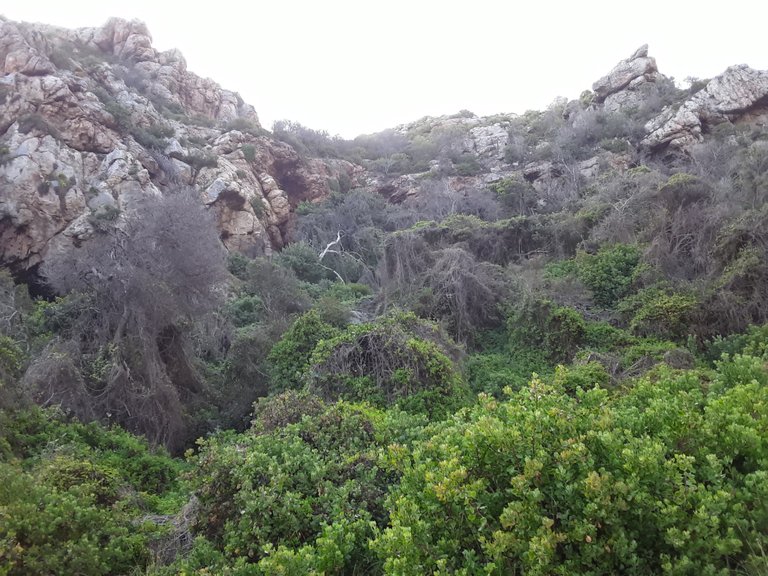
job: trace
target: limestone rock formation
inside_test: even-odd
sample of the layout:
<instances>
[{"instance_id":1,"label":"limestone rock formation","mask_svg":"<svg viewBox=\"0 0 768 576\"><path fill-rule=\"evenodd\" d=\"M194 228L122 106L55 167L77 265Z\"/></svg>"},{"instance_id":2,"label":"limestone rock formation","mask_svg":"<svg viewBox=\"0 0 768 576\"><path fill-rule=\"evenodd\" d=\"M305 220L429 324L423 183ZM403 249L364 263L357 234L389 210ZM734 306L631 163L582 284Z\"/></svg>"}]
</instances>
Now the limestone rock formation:
<instances>
[{"instance_id":1,"label":"limestone rock formation","mask_svg":"<svg viewBox=\"0 0 768 576\"><path fill-rule=\"evenodd\" d=\"M476 154L481 160L492 161L499 161L504 160L505 150L508 140L508 130L499 123L495 123L490 125L483 125L474 127L469 130L464 145L464 151Z\"/></svg>"},{"instance_id":2,"label":"limestone rock formation","mask_svg":"<svg viewBox=\"0 0 768 576\"><path fill-rule=\"evenodd\" d=\"M353 183L362 169L342 160L310 160L302 157L290 146L274 139L260 126L256 112L240 96L188 71L184 57L177 51L157 52L144 23L111 18L103 27L70 30L39 24L16 23L0 17L0 262L19 272L35 267L53 246L87 241L103 224L135 206L143 197L185 187L200 195L216 214L223 242L228 248L257 256L283 246L294 208L300 201L321 199L330 193L329 182L343 175Z\"/></svg>"},{"instance_id":3,"label":"limestone rock formation","mask_svg":"<svg viewBox=\"0 0 768 576\"><path fill-rule=\"evenodd\" d=\"M605 76L593 84L593 89L596 103L602 103L605 109L609 111L617 111L626 107L635 106L642 98L642 87L649 82L655 82L658 77L658 70L655 59L648 56L648 46L644 45L639 48L628 58L620 62Z\"/></svg>"},{"instance_id":4,"label":"limestone rock formation","mask_svg":"<svg viewBox=\"0 0 768 576\"><path fill-rule=\"evenodd\" d=\"M745 65L731 66L722 74L708 82L705 88L696 93L677 110L669 109L647 123L645 127L647 135L642 142L645 147L654 150L667 146L675 148L683 148L701 140L703 133L713 126L727 121L736 122L745 117L768 111L768 71L755 70Z\"/></svg>"}]
</instances>

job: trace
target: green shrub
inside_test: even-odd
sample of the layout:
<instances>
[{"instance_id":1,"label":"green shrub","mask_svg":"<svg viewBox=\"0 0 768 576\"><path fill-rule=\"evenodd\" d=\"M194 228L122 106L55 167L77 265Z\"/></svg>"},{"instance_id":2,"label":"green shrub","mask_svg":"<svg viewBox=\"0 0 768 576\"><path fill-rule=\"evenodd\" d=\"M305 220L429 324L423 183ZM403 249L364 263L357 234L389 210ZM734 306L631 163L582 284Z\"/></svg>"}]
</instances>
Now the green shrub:
<instances>
[{"instance_id":1,"label":"green shrub","mask_svg":"<svg viewBox=\"0 0 768 576\"><path fill-rule=\"evenodd\" d=\"M679 341L684 340L689 333L689 326L691 322L691 315L698 303L697 298L691 294L677 293L653 287L644 289L620 302L617 309L630 318L629 325L631 331L640 336L657 336Z\"/></svg>"},{"instance_id":2,"label":"green shrub","mask_svg":"<svg viewBox=\"0 0 768 576\"><path fill-rule=\"evenodd\" d=\"M543 377L550 375L554 368L551 362L542 351L530 348L515 348L501 352L474 354L467 357L466 370L468 383L472 392L477 393L482 392L496 396L500 396L505 388L517 390L527 385L534 373Z\"/></svg>"},{"instance_id":3,"label":"green shrub","mask_svg":"<svg viewBox=\"0 0 768 576\"><path fill-rule=\"evenodd\" d=\"M191 166L194 170L198 171L204 168L214 168L218 166L218 158L215 153L208 152L194 151L180 159Z\"/></svg>"},{"instance_id":4,"label":"green shrub","mask_svg":"<svg viewBox=\"0 0 768 576\"><path fill-rule=\"evenodd\" d=\"M576 257L576 273L578 277L585 285L591 289L595 303L606 308L612 307L622 298L628 294L637 275L640 271L640 251L636 246L617 244L613 246L602 246L595 255L584 252L579 252Z\"/></svg>"},{"instance_id":5,"label":"green shrub","mask_svg":"<svg viewBox=\"0 0 768 576\"><path fill-rule=\"evenodd\" d=\"M352 303L371 296L372 292L371 288L365 284L353 283L342 283L338 282L332 284L327 291L326 294L342 302Z\"/></svg>"},{"instance_id":6,"label":"green shrub","mask_svg":"<svg viewBox=\"0 0 768 576\"><path fill-rule=\"evenodd\" d=\"M255 434L216 436L202 443L200 453L192 460L196 473L193 483L200 500L200 526L211 540L225 552L226 561L237 566L240 559L258 563L264 573L322 573L323 569L338 573L380 573L380 568L368 547L372 525L383 525L388 517L382 502L389 486L397 477L380 456L382 449L392 444L403 445L419 434L423 420L397 412L384 413L364 407L340 403L317 412L313 410L296 423L282 425L269 430L259 426Z\"/></svg>"},{"instance_id":7,"label":"green shrub","mask_svg":"<svg viewBox=\"0 0 768 576\"><path fill-rule=\"evenodd\" d=\"M57 128L51 124L48 120L38 113L34 113L23 116L18 119L18 129L20 133L27 134L34 131L40 132L43 136L50 135L56 139L60 139L60 134Z\"/></svg>"},{"instance_id":8,"label":"green shrub","mask_svg":"<svg viewBox=\"0 0 768 576\"><path fill-rule=\"evenodd\" d=\"M250 144L245 144L240 148L246 161L251 162L251 163L255 161L256 154L255 153L255 147Z\"/></svg>"},{"instance_id":9,"label":"green shrub","mask_svg":"<svg viewBox=\"0 0 768 576\"><path fill-rule=\"evenodd\" d=\"M585 342L586 324L581 315L571 308L558 306L548 300L538 300L524 304L509 316L507 324L511 349L539 349L551 361L556 363L571 360L577 351Z\"/></svg>"},{"instance_id":10,"label":"green shrub","mask_svg":"<svg viewBox=\"0 0 768 576\"><path fill-rule=\"evenodd\" d=\"M475 155L471 154L463 154L453 158L454 167L458 176L475 176L484 172L485 170L484 166L478 161Z\"/></svg>"},{"instance_id":11,"label":"green shrub","mask_svg":"<svg viewBox=\"0 0 768 576\"><path fill-rule=\"evenodd\" d=\"M244 295L229 301L226 306L226 310L227 316L236 327L244 327L258 322L264 315L264 305L261 299L256 295Z\"/></svg>"},{"instance_id":12,"label":"green shrub","mask_svg":"<svg viewBox=\"0 0 768 576\"><path fill-rule=\"evenodd\" d=\"M612 351L629 345L635 341L634 337L624 330L615 327L606 322L587 322L585 326L584 345L590 348L600 351Z\"/></svg>"},{"instance_id":13,"label":"green shrub","mask_svg":"<svg viewBox=\"0 0 768 576\"><path fill-rule=\"evenodd\" d=\"M147 128L137 127L130 128L130 133L139 144L146 148L157 150L163 150L167 145L167 139L173 137L175 133L174 129L170 126L164 126L160 124L154 124Z\"/></svg>"},{"instance_id":14,"label":"green shrub","mask_svg":"<svg viewBox=\"0 0 768 576\"><path fill-rule=\"evenodd\" d=\"M680 208L689 206L703 201L709 198L712 191L709 184L697 177L686 173L675 173L667 181L659 187L659 196L668 210L672 212Z\"/></svg>"},{"instance_id":15,"label":"green shrub","mask_svg":"<svg viewBox=\"0 0 768 576\"><path fill-rule=\"evenodd\" d=\"M379 555L385 574L417 575L434 573L477 574L726 574L763 560L767 539L762 528L768 517L764 502L768 492L766 468L768 445L763 439L768 419L768 388L752 380L749 372L743 373L722 393L706 395L707 374L661 370L615 398L605 390L594 388L568 396L557 384L550 386L537 379L502 403L486 397L471 411L432 430L432 437L415 445L401 481L386 500L391 510L389 526L376 532L371 547Z\"/></svg>"},{"instance_id":16,"label":"green shrub","mask_svg":"<svg viewBox=\"0 0 768 576\"><path fill-rule=\"evenodd\" d=\"M151 453L145 441L119 429L107 429L99 425L68 422L57 411L36 409L0 412L0 507L0 574L81 574L88 575L125 574L145 568L150 560L149 543L164 530L158 526L141 520L148 511L164 513L174 512L179 508L178 480L181 464L161 452Z\"/></svg>"},{"instance_id":17,"label":"green shrub","mask_svg":"<svg viewBox=\"0 0 768 576\"><path fill-rule=\"evenodd\" d=\"M10 387L21 376L25 358L23 351L15 340L6 336L0 335L0 395L3 388Z\"/></svg>"},{"instance_id":18,"label":"green shrub","mask_svg":"<svg viewBox=\"0 0 768 576\"><path fill-rule=\"evenodd\" d=\"M556 368L553 380L554 386L570 394L575 394L579 389L584 390L588 390L596 386L603 387L607 387L610 382L610 376L603 365L593 361L582 364L575 364L569 367L565 367L560 365Z\"/></svg>"},{"instance_id":19,"label":"green shrub","mask_svg":"<svg viewBox=\"0 0 768 576\"><path fill-rule=\"evenodd\" d=\"M274 346L268 355L269 372L271 376L271 388L274 392L290 389L300 389L305 385L311 357L316 347L321 341L335 338L339 333L338 329L322 320L316 310L312 310L299 317Z\"/></svg>"},{"instance_id":20,"label":"green shrub","mask_svg":"<svg viewBox=\"0 0 768 576\"><path fill-rule=\"evenodd\" d=\"M333 273L323 266L318 257L318 253L310 246L303 242L297 242L289 245L282 249L274 258L274 262L280 266L292 270L300 280L312 283L317 283L324 279L333 277Z\"/></svg>"},{"instance_id":21,"label":"green shrub","mask_svg":"<svg viewBox=\"0 0 768 576\"><path fill-rule=\"evenodd\" d=\"M319 342L312 355L308 374L309 390L328 400L344 399L368 401L378 405L397 405L409 411L426 413L436 417L445 416L466 401L466 386L451 356L459 353L447 337L441 333L437 326L407 313L394 313L370 323L353 325L337 336Z\"/></svg>"},{"instance_id":22,"label":"green shrub","mask_svg":"<svg viewBox=\"0 0 768 576\"><path fill-rule=\"evenodd\" d=\"M732 335L725 337L717 337L706 344L705 355L711 361L719 360L723 354L728 354L732 356L736 354L743 354L768 360L768 324L761 326L751 326L745 333Z\"/></svg>"},{"instance_id":23,"label":"green shrub","mask_svg":"<svg viewBox=\"0 0 768 576\"><path fill-rule=\"evenodd\" d=\"M229 121L223 126L223 130L226 131L236 130L254 136L263 136L268 135L268 132L262 128L254 121L246 118L238 117Z\"/></svg>"},{"instance_id":24,"label":"green shrub","mask_svg":"<svg viewBox=\"0 0 768 576\"><path fill-rule=\"evenodd\" d=\"M136 566L145 565L148 559L147 546L147 533L133 524L131 516L124 511L99 504L98 499L91 491L93 483L77 484L62 488L38 479L12 465L0 463L0 571L5 574L66 574L103 575L129 572Z\"/></svg>"},{"instance_id":25,"label":"green shrub","mask_svg":"<svg viewBox=\"0 0 768 576\"><path fill-rule=\"evenodd\" d=\"M322 320L327 323L338 328L344 328L348 323L351 316L351 309L349 305L330 295L327 292L319 298L315 304L314 308Z\"/></svg>"}]
</instances>

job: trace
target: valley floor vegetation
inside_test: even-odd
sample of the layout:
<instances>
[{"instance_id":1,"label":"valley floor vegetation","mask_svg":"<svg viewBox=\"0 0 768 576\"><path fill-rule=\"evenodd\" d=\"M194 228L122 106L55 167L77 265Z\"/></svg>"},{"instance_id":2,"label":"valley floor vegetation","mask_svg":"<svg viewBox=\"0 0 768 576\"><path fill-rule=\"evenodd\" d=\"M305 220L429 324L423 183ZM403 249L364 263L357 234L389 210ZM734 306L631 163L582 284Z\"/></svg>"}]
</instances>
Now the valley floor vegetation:
<instances>
[{"instance_id":1,"label":"valley floor vegetation","mask_svg":"<svg viewBox=\"0 0 768 576\"><path fill-rule=\"evenodd\" d=\"M430 131L358 141L359 161L384 174L419 172L420 195L396 203L363 189L340 190L321 203L298 205L292 243L269 259L224 253L211 218L190 191L153 199L97 229L98 239L47 260L40 270L45 290L0 274L0 575L68 574L227 575L575 575L756 575L768 573L768 135L756 128L723 126L686 154L657 159L636 153L637 125L654 110L616 119L583 106L582 111L530 113L509 124L508 164L547 159L567 166L594 153L620 151L630 160L589 181L563 168L543 190L511 176L459 196L440 182L482 170L464 156L449 157ZM340 144L300 127L281 124L279 136L310 152L319 146L330 156Z\"/></svg>"}]
</instances>

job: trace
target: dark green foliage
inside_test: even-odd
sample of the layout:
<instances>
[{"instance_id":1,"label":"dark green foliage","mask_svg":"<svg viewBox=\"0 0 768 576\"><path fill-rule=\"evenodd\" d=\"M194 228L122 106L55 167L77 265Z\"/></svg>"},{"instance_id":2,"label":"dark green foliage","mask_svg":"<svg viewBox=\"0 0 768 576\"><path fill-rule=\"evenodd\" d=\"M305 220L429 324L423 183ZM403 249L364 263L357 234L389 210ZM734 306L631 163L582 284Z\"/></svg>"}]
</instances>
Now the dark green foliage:
<instances>
[{"instance_id":1,"label":"dark green foliage","mask_svg":"<svg viewBox=\"0 0 768 576\"><path fill-rule=\"evenodd\" d=\"M146 441L118 428L107 429L96 423L84 424L77 422L68 422L61 413L51 410L44 411L36 409L0 412L0 424L4 433L0 443L0 458L34 459L46 453L53 441L61 448L63 454L91 459L95 465L112 469L120 480L131 485L142 492L158 494L177 488L176 481L180 466L178 462L170 459L161 449L150 450Z\"/></svg>"},{"instance_id":2,"label":"dark green foliage","mask_svg":"<svg viewBox=\"0 0 768 576\"><path fill-rule=\"evenodd\" d=\"M41 478L37 478L11 465L0 463L0 570L9 575L54 574L74 574L93 575L125 573L135 566L147 564L147 535L133 525L131 515L99 502L92 485L78 484L67 487L60 487Z\"/></svg>"},{"instance_id":3,"label":"dark green foliage","mask_svg":"<svg viewBox=\"0 0 768 576\"><path fill-rule=\"evenodd\" d=\"M25 361L25 355L18 342L8 336L0 335L0 397L9 388L15 385L16 380L22 375L22 371Z\"/></svg>"},{"instance_id":4,"label":"dark green foliage","mask_svg":"<svg viewBox=\"0 0 768 576\"><path fill-rule=\"evenodd\" d=\"M752 326L744 333L731 335L727 337L718 337L709 342L706 347L706 355L708 359L712 361L719 360L723 354L728 354L732 356L735 354L744 354L763 359L768 361L768 324L761 326Z\"/></svg>"},{"instance_id":5,"label":"dark green foliage","mask_svg":"<svg viewBox=\"0 0 768 576\"><path fill-rule=\"evenodd\" d=\"M231 300L227 304L227 315L230 319L235 327L241 328L258 322L264 315L265 310L264 305L260 298L256 295L244 295Z\"/></svg>"},{"instance_id":6,"label":"dark green foliage","mask_svg":"<svg viewBox=\"0 0 768 576\"><path fill-rule=\"evenodd\" d=\"M255 434L267 433L301 421L306 416L315 416L325 411L327 406L321 399L305 391L287 390L278 394L265 398L260 399L254 404L253 419L250 427Z\"/></svg>"},{"instance_id":7,"label":"dark green foliage","mask_svg":"<svg viewBox=\"0 0 768 576\"><path fill-rule=\"evenodd\" d=\"M640 258L640 250L635 246L618 244L613 246L606 246L599 249L595 255L581 252L576 257L576 274L583 283L592 290L594 300L596 304L608 308L614 306L620 299L628 294L639 270Z\"/></svg>"},{"instance_id":8,"label":"dark green foliage","mask_svg":"<svg viewBox=\"0 0 768 576\"><path fill-rule=\"evenodd\" d=\"M177 478L181 465L161 453L150 453L146 442L117 429L107 430L95 424L67 423L59 413L34 410L0 413L0 500L0 572L11 575L42 574L82 574L87 575L127 573L150 562L148 543L163 529L141 520L147 510L166 512L179 506Z\"/></svg>"},{"instance_id":9,"label":"dark green foliage","mask_svg":"<svg viewBox=\"0 0 768 576\"><path fill-rule=\"evenodd\" d=\"M249 162L254 162L255 158L255 147L250 144L246 144L241 147L241 149L244 158Z\"/></svg>"},{"instance_id":10,"label":"dark green foliage","mask_svg":"<svg viewBox=\"0 0 768 576\"><path fill-rule=\"evenodd\" d=\"M296 151L305 156L314 157L331 157L340 158L347 157L352 150L350 141L345 141L339 137L331 137L326 131L314 130L304 126L299 123L286 120L282 120L274 122L272 132L274 137L292 146Z\"/></svg>"},{"instance_id":11,"label":"dark green foliage","mask_svg":"<svg viewBox=\"0 0 768 576\"><path fill-rule=\"evenodd\" d=\"M318 204L302 204L296 209L300 216L297 226L296 235L298 239L310 245L318 254L340 234L340 242L333 247L337 253L328 253L324 259L323 263L337 272L347 281L357 282L365 269L373 269L380 259L385 231L392 230L396 221L401 218L401 209L390 205L379 195L359 190L354 190L346 194L334 194L325 202Z\"/></svg>"},{"instance_id":12,"label":"dark green foliage","mask_svg":"<svg viewBox=\"0 0 768 576\"><path fill-rule=\"evenodd\" d=\"M330 286L326 292L326 295L337 299L342 302L355 302L368 297L372 295L372 291L370 287L364 284L352 283L335 283Z\"/></svg>"},{"instance_id":13,"label":"dark green foliage","mask_svg":"<svg viewBox=\"0 0 768 576\"><path fill-rule=\"evenodd\" d=\"M534 373L543 377L550 376L554 369L553 363L542 351L526 347L505 347L502 351L474 354L467 357L466 368L468 383L473 393L482 392L496 396L500 396L506 387L516 391L527 385Z\"/></svg>"},{"instance_id":14,"label":"dark green foliage","mask_svg":"<svg viewBox=\"0 0 768 576\"><path fill-rule=\"evenodd\" d=\"M273 260L277 264L293 271L297 278L304 281L312 283L316 283L324 279L332 279L334 275L319 259L319 255L312 247L305 243L299 242L287 246L277 254Z\"/></svg>"},{"instance_id":15,"label":"dark green foliage","mask_svg":"<svg viewBox=\"0 0 768 576\"><path fill-rule=\"evenodd\" d=\"M474 155L470 154L464 154L462 155L454 156L453 161L457 175L462 176L474 176L483 173L485 170L484 166L478 161Z\"/></svg>"},{"instance_id":16,"label":"dark green foliage","mask_svg":"<svg viewBox=\"0 0 768 576\"><path fill-rule=\"evenodd\" d=\"M605 387L609 385L611 379L605 367L599 362L592 361L581 364L576 364L567 368L561 365L556 368L553 380L554 386L570 394L576 394L579 389L584 390L588 390L596 386Z\"/></svg>"},{"instance_id":17,"label":"dark green foliage","mask_svg":"<svg viewBox=\"0 0 768 576\"><path fill-rule=\"evenodd\" d=\"M338 336L320 341L312 354L308 376L309 390L328 400L339 399L364 400L381 405L398 405L410 411L421 412L437 417L445 416L466 401L466 387L454 362L459 352L437 326L406 313L393 313L372 323L352 325Z\"/></svg>"},{"instance_id":18,"label":"dark green foliage","mask_svg":"<svg viewBox=\"0 0 768 576\"><path fill-rule=\"evenodd\" d=\"M269 368L272 383L271 389L277 391L289 389L300 389L305 385L311 357L316 347L321 341L334 338L339 334L338 329L322 320L316 311L311 310L298 318L274 346L268 356Z\"/></svg>"},{"instance_id":19,"label":"dark green foliage","mask_svg":"<svg viewBox=\"0 0 768 576\"><path fill-rule=\"evenodd\" d=\"M135 127L131 128L130 133L139 144L146 148L157 150L163 150L167 145L167 139L174 136L174 129L170 126L164 126L160 124L152 124L149 128Z\"/></svg>"},{"instance_id":20,"label":"dark green foliage","mask_svg":"<svg viewBox=\"0 0 768 576\"><path fill-rule=\"evenodd\" d=\"M530 183L520 178L509 177L500 180L491 184L489 187L498 197L504 206L508 207L515 215L527 215L533 212L537 195L536 191Z\"/></svg>"},{"instance_id":21,"label":"dark green foliage","mask_svg":"<svg viewBox=\"0 0 768 576\"><path fill-rule=\"evenodd\" d=\"M644 289L620 302L617 309L629 318L629 327L632 332L640 336L656 336L678 341L685 340L689 332L692 314L698 302L694 295L680 293L655 287Z\"/></svg>"},{"instance_id":22,"label":"dark green foliage","mask_svg":"<svg viewBox=\"0 0 768 576\"><path fill-rule=\"evenodd\" d=\"M711 188L708 183L695 176L685 173L678 173L671 176L664 184L659 187L659 196L666 209L671 212L708 200L712 192Z\"/></svg>"},{"instance_id":23,"label":"dark green foliage","mask_svg":"<svg viewBox=\"0 0 768 576\"><path fill-rule=\"evenodd\" d=\"M287 315L305 311L309 306L309 296L301 286L298 280L293 272L264 258L249 259L241 256L232 256L229 261L229 268L242 282L242 289L245 294L257 296L262 302L265 312L269 318L281 318L285 319Z\"/></svg>"},{"instance_id":24,"label":"dark green foliage","mask_svg":"<svg viewBox=\"0 0 768 576\"><path fill-rule=\"evenodd\" d=\"M397 242L399 234L418 233L433 248L457 245L465 249L479 260L501 265L520 260L528 255L544 248L548 242L548 233L537 219L525 217L519 217L491 222L483 221L475 216L455 214L438 223L430 222L418 224L410 231L402 232L389 236L385 245L385 252L391 243Z\"/></svg>"},{"instance_id":25,"label":"dark green foliage","mask_svg":"<svg viewBox=\"0 0 768 576\"><path fill-rule=\"evenodd\" d=\"M180 160L188 164L196 171L198 171L204 168L214 168L218 166L218 158L215 154L208 152L194 151L180 159Z\"/></svg>"},{"instance_id":26,"label":"dark green foliage","mask_svg":"<svg viewBox=\"0 0 768 576\"><path fill-rule=\"evenodd\" d=\"M33 132L37 132L42 136L51 135L56 139L60 139L60 134L57 128L50 123L48 119L37 113L33 113L24 116L18 119L18 128L21 133L26 134Z\"/></svg>"},{"instance_id":27,"label":"dark green foliage","mask_svg":"<svg viewBox=\"0 0 768 576\"><path fill-rule=\"evenodd\" d=\"M261 127L254 121L243 117L239 117L231 120L223 126L224 131L236 130L254 136L266 136L270 133Z\"/></svg>"},{"instance_id":28,"label":"dark green foliage","mask_svg":"<svg viewBox=\"0 0 768 576\"><path fill-rule=\"evenodd\" d=\"M586 341L586 323L580 314L571 308L558 306L549 301L537 300L523 305L510 315L507 323L511 347L518 349L538 349L551 361L556 363L570 361L576 352Z\"/></svg>"},{"instance_id":29,"label":"dark green foliage","mask_svg":"<svg viewBox=\"0 0 768 576\"><path fill-rule=\"evenodd\" d=\"M218 406L220 427L242 429L248 424L251 404L258 398L266 395L269 390L269 380L267 356L284 328L283 324L278 321L261 324L250 324L235 331L225 359L207 365L211 372L207 377L213 388L213 402Z\"/></svg>"}]
</instances>

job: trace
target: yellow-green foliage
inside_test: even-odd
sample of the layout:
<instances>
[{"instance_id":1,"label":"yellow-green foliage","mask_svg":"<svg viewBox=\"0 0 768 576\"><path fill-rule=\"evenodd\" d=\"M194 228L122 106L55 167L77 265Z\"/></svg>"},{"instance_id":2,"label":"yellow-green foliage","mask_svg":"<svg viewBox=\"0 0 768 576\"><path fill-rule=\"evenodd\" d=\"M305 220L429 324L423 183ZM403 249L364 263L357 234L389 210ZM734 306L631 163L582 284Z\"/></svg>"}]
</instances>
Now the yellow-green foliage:
<instances>
[{"instance_id":1,"label":"yellow-green foliage","mask_svg":"<svg viewBox=\"0 0 768 576\"><path fill-rule=\"evenodd\" d=\"M625 299L619 304L618 309L629 317L629 327L632 332L641 336L659 336L677 340L684 339L688 332L692 314L698 302L696 297L691 294L684 294L658 288L649 288L640 291L636 294Z\"/></svg>"},{"instance_id":2,"label":"yellow-green foliage","mask_svg":"<svg viewBox=\"0 0 768 576\"><path fill-rule=\"evenodd\" d=\"M389 526L379 531L371 545L383 562L383 573L405 575L436 574L723 574L761 561L766 539L768 483L768 387L754 380L750 371L739 371L715 392L707 392L709 375L662 370L637 382L626 394L611 397L605 389L577 389L574 397L558 387L567 376L556 377L554 386L538 380L501 402L486 398L468 413L436 429L431 439L416 444L403 463L404 473L400 486L391 492L387 502L392 509Z\"/></svg>"}]
</instances>

